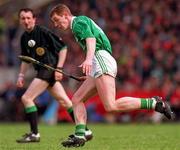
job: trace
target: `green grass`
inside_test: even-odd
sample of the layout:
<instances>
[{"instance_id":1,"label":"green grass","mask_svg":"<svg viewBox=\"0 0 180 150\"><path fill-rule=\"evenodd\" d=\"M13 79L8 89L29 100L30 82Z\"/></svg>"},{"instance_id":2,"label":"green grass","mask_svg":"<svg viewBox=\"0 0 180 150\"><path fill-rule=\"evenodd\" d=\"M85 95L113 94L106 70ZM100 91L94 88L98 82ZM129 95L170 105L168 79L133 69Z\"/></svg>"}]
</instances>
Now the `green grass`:
<instances>
[{"instance_id":1,"label":"green grass","mask_svg":"<svg viewBox=\"0 0 180 150\"><path fill-rule=\"evenodd\" d=\"M41 143L21 144L16 144L15 139L20 137L24 133L28 130L28 124L4 124L0 123L0 150L58 150L71 149L94 150L180 150L180 124L163 124L159 125L147 124L90 124L89 126L93 131L94 135L94 139L91 141L86 143L84 147L78 148L63 148L59 143L64 140L69 134L73 132L74 126L70 124L60 124L52 126L41 124L39 125L41 136Z\"/></svg>"}]
</instances>

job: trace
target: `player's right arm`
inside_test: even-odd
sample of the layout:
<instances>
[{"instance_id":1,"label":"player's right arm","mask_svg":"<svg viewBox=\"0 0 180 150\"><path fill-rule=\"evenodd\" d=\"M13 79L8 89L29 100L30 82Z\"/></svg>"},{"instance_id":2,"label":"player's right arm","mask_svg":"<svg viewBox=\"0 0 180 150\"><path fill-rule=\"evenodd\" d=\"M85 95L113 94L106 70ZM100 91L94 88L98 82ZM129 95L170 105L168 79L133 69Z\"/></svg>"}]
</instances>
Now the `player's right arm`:
<instances>
[{"instance_id":1,"label":"player's right arm","mask_svg":"<svg viewBox=\"0 0 180 150\"><path fill-rule=\"evenodd\" d=\"M22 88L24 85L25 80L24 82L24 80L25 74L29 66L29 64L24 62L22 62L20 68L20 69L17 80L16 84L18 88Z\"/></svg>"},{"instance_id":2,"label":"player's right arm","mask_svg":"<svg viewBox=\"0 0 180 150\"><path fill-rule=\"evenodd\" d=\"M20 67L20 69L17 80L16 85L18 88L22 88L24 86L25 80L24 81L25 73L26 73L29 66L29 63L22 61ZM21 47L21 55L23 55L27 56L28 55L24 40L24 34L23 34L20 41Z\"/></svg>"}]
</instances>

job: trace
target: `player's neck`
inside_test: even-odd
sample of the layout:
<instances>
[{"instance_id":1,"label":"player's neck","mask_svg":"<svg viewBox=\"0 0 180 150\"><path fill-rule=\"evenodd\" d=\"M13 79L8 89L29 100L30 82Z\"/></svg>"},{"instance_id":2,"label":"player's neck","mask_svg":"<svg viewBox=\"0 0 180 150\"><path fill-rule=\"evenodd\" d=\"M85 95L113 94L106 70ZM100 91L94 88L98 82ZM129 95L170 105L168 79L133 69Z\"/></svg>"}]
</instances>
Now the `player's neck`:
<instances>
[{"instance_id":1,"label":"player's neck","mask_svg":"<svg viewBox=\"0 0 180 150\"><path fill-rule=\"evenodd\" d=\"M30 33L34 30L35 26L36 25L33 26L25 31L29 32L27 33Z\"/></svg>"}]
</instances>

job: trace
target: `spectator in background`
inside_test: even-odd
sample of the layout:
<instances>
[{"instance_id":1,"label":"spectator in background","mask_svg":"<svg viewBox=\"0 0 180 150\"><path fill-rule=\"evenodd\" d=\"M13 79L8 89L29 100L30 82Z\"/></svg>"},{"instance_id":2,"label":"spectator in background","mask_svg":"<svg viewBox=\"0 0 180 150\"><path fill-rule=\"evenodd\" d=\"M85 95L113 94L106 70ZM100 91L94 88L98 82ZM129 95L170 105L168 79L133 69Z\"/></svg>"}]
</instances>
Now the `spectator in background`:
<instances>
[{"instance_id":1,"label":"spectator in background","mask_svg":"<svg viewBox=\"0 0 180 150\"><path fill-rule=\"evenodd\" d=\"M6 64L6 57L5 52L6 46L9 44L7 43L6 42L5 30L6 28L5 29L6 24L5 20L2 16L2 19L0 16L0 46L1 44L0 49L0 66L5 66Z\"/></svg>"},{"instance_id":2,"label":"spectator in background","mask_svg":"<svg viewBox=\"0 0 180 150\"><path fill-rule=\"evenodd\" d=\"M176 73L176 75L175 73L173 77L175 84L176 82L176 86L171 88L173 88L171 91L170 100L171 106L172 104L172 109L173 109L176 115L176 121L180 121L180 71Z\"/></svg>"}]
</instances>

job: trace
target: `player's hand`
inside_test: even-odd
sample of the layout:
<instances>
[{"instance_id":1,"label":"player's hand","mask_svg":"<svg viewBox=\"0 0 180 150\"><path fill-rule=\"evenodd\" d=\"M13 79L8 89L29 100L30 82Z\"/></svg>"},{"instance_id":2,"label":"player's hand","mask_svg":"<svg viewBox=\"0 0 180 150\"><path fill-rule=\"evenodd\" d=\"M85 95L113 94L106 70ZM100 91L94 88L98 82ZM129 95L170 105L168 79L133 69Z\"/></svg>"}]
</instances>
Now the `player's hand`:
<instances>
[{"instance_id":1,"label":"player's hand","mask_svg":"<svg viewBox=\"0 0 180 150\"><path fill-rule=\"evenodd\" d=\"M55 71L55 80L57 81L61 81L63 78L63 74L59 72Z\"/></svg>"},{"instance_id":2,"label":"player's hand","mask_svg":"<svg viewBox=\"0 0 180 150\"><path fill-rule=\"evenodd\" d=\"M83 72L86 76L91 74L92 68L92 60L86 60L78 67L82 67L82 70Z\"/></svg>"},{"instance_id":3,"label":"player's hand","mask_svg":"<svg viewBox=\"0 0 180 150\"><path fill-rule=\"evenodd\" d=\"M22 88L24 85L24 76L18 76L17 83L16 81L16 85L18 88Z\"/></svg>"}]
</instances>

